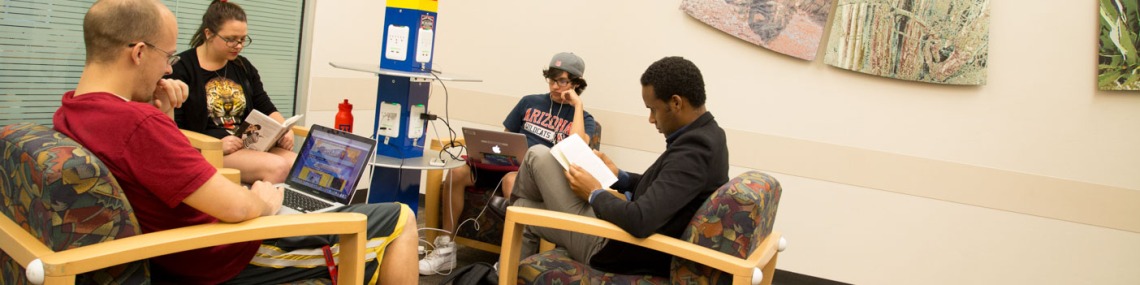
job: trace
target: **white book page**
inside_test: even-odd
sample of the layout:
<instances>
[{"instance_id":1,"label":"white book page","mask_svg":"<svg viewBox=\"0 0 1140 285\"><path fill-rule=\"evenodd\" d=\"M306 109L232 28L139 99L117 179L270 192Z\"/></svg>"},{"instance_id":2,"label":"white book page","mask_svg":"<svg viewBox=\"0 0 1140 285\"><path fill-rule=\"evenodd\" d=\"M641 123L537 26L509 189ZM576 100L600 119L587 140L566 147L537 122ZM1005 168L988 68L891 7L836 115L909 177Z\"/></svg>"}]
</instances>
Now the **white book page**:
<instances>
[{"instance_id":1,"label":"white book page","mask_svg":"<svg viewBox=\"0 0 1140 285\"><path fill-rule=\"evenodd\" d=\"M570 164L576 164L584 169L600 182L603 188L608 188L617 181L617 178L601 159L596 156L593 151L577 134L573 134L552 147L550 152L561 165L564 169L568 169Z\"/></svg>"},{"instance_id":2,"label":"white book page","mask_svg":"<svg viewBox=\"0 0 1140 285\"><path fill-rule=\"evenodd\" d=\"M275 144L275 140L283 128L281 124L259 111L254 109L243 123L244 127L238 130L235 135L242 139L245 146L247 148L259 151L266 151Z\"/></svg>"},{"instance_id":3,"label":"white book page","mask_svg":"<svg viewBox=\"0 0 1140 285\"><path fill-rule=\"evenodd\" d=\"M304 116L303 114L299 114L285 120L281 125L284 127L292 127L299 120Z\"/></svg>"}]
</instances>

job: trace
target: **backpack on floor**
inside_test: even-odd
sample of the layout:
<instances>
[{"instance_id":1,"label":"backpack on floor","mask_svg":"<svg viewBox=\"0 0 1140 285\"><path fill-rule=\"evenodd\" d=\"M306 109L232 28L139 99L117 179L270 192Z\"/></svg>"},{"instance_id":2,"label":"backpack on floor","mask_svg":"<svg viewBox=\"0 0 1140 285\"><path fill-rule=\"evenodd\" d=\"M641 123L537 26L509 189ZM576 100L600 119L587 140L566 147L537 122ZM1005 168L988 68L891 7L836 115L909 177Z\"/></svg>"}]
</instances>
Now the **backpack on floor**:
<instances>
[{"instance_id":1,"label":"backpack on floor","mask_svg":"<svg viewBox=\"0 0 1140 285\"><path fill-rule=\"evenodd\" d=\"M498 284L498 273L492 265L485 262L477 262L457 269L450 274L448 276L441 284L466 285L491 285Z\"/></svg>"}]
</instances>

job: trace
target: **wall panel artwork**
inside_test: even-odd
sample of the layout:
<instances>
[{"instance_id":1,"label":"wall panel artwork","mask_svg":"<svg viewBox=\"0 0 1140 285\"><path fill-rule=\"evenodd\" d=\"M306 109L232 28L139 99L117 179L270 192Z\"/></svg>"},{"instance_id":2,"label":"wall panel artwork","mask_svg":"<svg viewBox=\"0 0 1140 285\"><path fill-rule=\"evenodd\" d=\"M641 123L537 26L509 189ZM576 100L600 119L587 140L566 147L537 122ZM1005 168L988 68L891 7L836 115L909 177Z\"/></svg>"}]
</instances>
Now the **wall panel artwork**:
<instances>
[{"instance_id":1,"label":"wall panel artwork","mask_svg":"<svg viewBox=\"0 0 1140 285\"><path fill-rule=\"evenodd\" d=\"M942 84L963 85L984 85L986 81L986 71L988 51L989 9L990 0L838 0L830 34L825 61L829 65L854 71L891 78Z\"/></svg>"},{"instance_id":2,"label":"wall panel artwork","mask_svg":"<svg viewBox=\"0 0 1140 285\"><path fill-rule=\"evenodd\" d=\"M1140 57L1137 53L1140 47L1140 11L1136 0L1122 1L1100 0L1099 18L1100 28L1098 59L1098 76L1097 81L1100 90L1140 90Z\"/></svg>"},{"instance_id":3,"label":"wall panel artwork","mask_svg":"<svg viewBox=\"0 0 1140 285\"><path fill-rule=\"evenodd\" d=\"M813 60L816 56L833 0L683 0L681 8L685 13L717 29L736 37L771 50L805 60Z\"/></svg>"}]
</instances>

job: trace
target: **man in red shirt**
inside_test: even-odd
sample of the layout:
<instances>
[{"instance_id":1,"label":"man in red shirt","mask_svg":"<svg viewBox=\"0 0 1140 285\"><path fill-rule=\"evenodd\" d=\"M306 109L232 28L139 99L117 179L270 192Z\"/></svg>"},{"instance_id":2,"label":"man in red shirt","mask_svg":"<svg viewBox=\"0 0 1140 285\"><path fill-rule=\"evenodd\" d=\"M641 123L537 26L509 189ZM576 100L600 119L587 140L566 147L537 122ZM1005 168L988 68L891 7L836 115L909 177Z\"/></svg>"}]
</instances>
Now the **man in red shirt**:
<instances>
[{"instance_id":1,"label":"man in red shirt","mask_svg":"<svg viewBox=\"0 0 1140 285\"><path fill-rule=\"evenodd\" d=\"M282 205L283 190L263 181L255 182L248 190L225 179L192 147L173 122L173 111L186 99L187 85L179 81L162 79L163 75L171 73L171 64L179 59L173 52L176 48L177 27L174 15L160 2L153 0L103 0L95 3L84 17L84 37L86 48L86 64L76 89L64 95L61 108L54 115L54 128L82 144L104 162L125 192L144 233L195 225L221 222L232 223L275 214ZM279 283L328 275L326 267L286 263L297 259L297 250L336 244L336 236L311 236L239 243L182 252L150 259L155 279L185 284L248 283ZM365 280L375 282L378 277L385 284L408 284L416 282L416 246L418 239L414 217L406 206L394 203L346 206L336 211L368 214L370 253L375 253L374 262L367 262Z\"/></svg>"}]
</instances>

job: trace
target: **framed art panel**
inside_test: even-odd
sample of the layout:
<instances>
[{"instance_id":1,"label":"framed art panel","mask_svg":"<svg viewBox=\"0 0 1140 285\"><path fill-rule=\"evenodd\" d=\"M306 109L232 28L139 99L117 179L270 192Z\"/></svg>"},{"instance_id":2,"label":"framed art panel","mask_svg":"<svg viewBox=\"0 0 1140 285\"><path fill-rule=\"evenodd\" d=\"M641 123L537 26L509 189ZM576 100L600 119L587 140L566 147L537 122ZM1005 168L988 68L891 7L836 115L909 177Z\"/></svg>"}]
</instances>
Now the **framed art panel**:
<instances>
[{"instance_id":1,"label":"framed art panel","mask_svg":"<svg viewBox=\"0 0 1140 285\"><path fill-rule=\"evenodd\" d=\"M825 58L827 64L844 69L891 78L932 83L959 85L984 85L986 81L986 66L988 53L989 5L990 0L838 0Z\"/></svg>"},{"instance_id":2,"label":"framed art panel","mask_svg":"<svg viewBox=\"0 0 1140 285\"><path fill-rule=\"evenodd\" d=\"M680 8L692 17L721 31L746 41L783 54L810 61L815 58L825 25L829 15L832 0L684 0Z\"/></svg>"}]
</instances>

